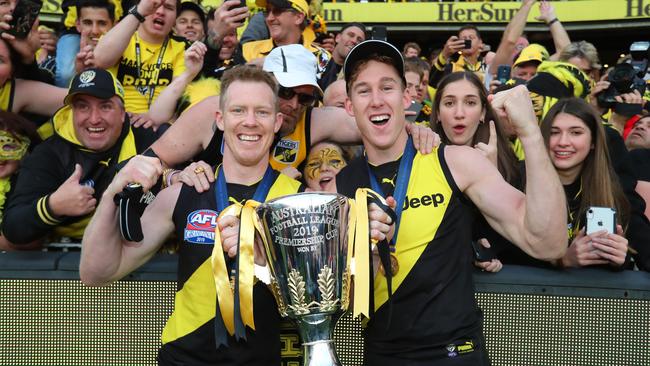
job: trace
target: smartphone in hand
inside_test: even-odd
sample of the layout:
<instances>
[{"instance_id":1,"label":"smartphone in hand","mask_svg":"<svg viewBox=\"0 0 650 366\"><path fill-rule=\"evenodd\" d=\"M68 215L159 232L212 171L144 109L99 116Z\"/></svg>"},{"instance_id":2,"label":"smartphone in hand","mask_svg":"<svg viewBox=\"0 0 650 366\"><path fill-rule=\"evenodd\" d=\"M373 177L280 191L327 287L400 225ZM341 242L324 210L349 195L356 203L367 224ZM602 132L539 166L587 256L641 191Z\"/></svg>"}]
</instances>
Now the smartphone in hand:
<instances>
[{"instance_id":1,"label":"smartphone in hand","mask_svg":"<svg viewBox=\"0 0 650 366\"><path fill-rule=\"evenodd\" d=\"M472 241L471 243L475 260L478 262L488 262L492 260L497 258L495 254L491 248L487 248L482 245L476 241Z\"/></svg>"},{"instance_id":2,"label":"smartphone in hand","mask_svg":"<svg viewBox=\"0 0 650 366\"><path fill-rule=\"evenodd\" d=\"M12 19L10 23L11 29L7 30L6 32L20 39L26 38L39 15L42 5L42 1L38 0L17 0L16 6L12 14Z\"/></svg>"},{"instance_id":3,"label":"smartphone in hand","mask_svg":"<svg viewBox=\"0 0 650 366\"><path fill-rule=\"evenodd\" d=\"M616 233L616 210L612 208L608 207L598 207L592 206L587 210L586 217L586 233L587 235L603 230L607 230L608 233Z\"/></svg>"},{"instance_id":4,"label":"smartphone in hand","mask_svg":"<svg viewBox=\"0 0 650 366\"><path fill-rule=\"evenodd\" d=\"M472 40L470 39L465 39L464 42L464 49L471 49L472 45Z\"/></svg>"},{"instance_id":5,"label":"smartphone in hand","mask_svg":"<svg viewBox=\"0 0 650 366\"><path fill-rule=\"evenodd\" d=\"M412 112L407 115L406 116L406 120L411 122L415 122L416 119L420 112L423 107L423 104L421 103L416 102L412 102L410 107L405 110L410 112Z\"/></svg>"},{"instance_id":6,"label":"smartphone in hand","mask_svg":"<svg viewBox=\"0 0 650 366\"><path fill-rule=\"evenodd\" d=\"M503 86L510 78L511 70L511 66L509 65L499 65L497 70L497 74L496 78Z\"/></svg>"}]
</instances>

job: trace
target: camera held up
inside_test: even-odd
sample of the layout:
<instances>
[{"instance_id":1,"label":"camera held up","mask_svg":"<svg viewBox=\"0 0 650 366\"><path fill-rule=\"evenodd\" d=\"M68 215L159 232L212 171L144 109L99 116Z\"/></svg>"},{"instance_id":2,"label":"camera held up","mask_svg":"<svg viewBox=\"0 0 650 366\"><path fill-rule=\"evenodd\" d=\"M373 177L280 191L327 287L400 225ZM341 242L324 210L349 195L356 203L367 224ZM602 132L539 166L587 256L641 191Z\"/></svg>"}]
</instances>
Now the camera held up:
<instances>
[{"instance_id":1,"label":"camera held up","mask_svg":"<svg viewBox=\"0 0 650 366\"><path fill-rule=\"evenodd\" d=\"M597 99L600 106L606 108L614 108L618 102L614 98L622 94L630 93L637 90L642 96L646 89L646 82L644 78L647 72L650 47L650 42L633 42L630 47L631 61L618 64L608 73L608 78L610 85L607 89L598 95Z\"/></svg>"}]
</instances>

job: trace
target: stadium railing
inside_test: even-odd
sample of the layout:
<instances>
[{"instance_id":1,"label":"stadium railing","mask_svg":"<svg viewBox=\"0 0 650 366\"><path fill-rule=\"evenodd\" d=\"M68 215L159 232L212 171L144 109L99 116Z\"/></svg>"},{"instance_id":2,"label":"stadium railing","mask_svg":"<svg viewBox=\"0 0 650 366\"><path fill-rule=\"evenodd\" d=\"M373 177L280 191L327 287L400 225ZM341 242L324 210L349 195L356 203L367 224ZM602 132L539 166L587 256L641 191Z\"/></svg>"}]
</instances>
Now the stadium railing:
<instances>
[{"instance_id":1,"label":"stadium railing","mask_svg":"<svg viewBox=\"0 0 650 366\"><path fill-rule=\"evenodd\" d=\"M121 281L107 287L87 288L78 279L79 253L29 252L0 253L0 365L154 365L162 328L173 307L174 299L177 257L173 255L158 255L138 270ZM650 274L636 271L617 272L597 269L549 270L516 266L506 266L497 274L475 272L476 298L484 313L484 333L493 365L650 365ZM337 351L344 365L359 365L363 347L358 322L345 315L339 322L336 331Z\"/></svg>"}]
</instances>

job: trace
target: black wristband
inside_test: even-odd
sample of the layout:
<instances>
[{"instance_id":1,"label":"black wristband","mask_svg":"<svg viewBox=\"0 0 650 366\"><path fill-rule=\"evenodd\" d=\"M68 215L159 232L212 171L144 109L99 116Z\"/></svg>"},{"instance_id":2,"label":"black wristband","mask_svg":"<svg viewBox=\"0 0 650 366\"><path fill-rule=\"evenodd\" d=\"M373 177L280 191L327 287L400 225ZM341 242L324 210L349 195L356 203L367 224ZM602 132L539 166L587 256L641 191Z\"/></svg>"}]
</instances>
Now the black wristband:
<instances>
[{"instance_id":1,"label":"black wristband","mask_svg":"<svg viewBox=\"0 0 650 366\"><path fill-rule=\"evenodd\" d=\"M145 17L137 11L137 5L134 5L129 9L128 14L130 14L134 16L141 23L145 21Z\"/></svg>"},{"instance_id":2,"label":"black wristband","mask_svg":"<svg viewBox=\"0 0 650 366\"><path fill-rule=\"evenodd\" d=\"M549 26L550 26L556 22L557 22L560 20L556 17L554 18L546 24Z\"/></svg>"}]
</instances>

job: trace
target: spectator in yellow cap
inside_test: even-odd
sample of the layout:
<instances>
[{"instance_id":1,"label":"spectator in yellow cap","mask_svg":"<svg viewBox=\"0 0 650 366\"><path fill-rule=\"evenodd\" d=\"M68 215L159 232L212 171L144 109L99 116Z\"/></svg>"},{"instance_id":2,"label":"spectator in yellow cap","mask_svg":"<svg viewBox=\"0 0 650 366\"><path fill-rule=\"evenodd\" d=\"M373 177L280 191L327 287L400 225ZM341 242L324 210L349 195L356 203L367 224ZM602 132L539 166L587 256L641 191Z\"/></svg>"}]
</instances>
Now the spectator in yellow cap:
<instances>
[{"instance_id":1,"label":"spectator in yellow cap","mask_svg":"<svg viewBox=\"0 0 650 366\"><path fill-rule=\"evenodd\" d=\"M262 66L263 60L275 47L293 44L301 44L315 56L317 60L317 77L319 80L331 58L330 53L313 43L313 39L309 39L303 36L303 32L309 24L309 4L304 0L257 0L256 4L260 7L265 9L264 13L266 24L269 30L270 35L269 39L247 42L242 47L243 58L247 62Z\"/></svg>"},{"instance_id":2,"label":"spectator in yellow cap","mask_svg":"<svg viewBox=\"0 0 650 366\"><path fill-rule=\"evenodd\" d=\"M537 44L531 44L524 48L518 56L513 64L512 77L528 81L537 73L537 68L543 61L548 60L549 56L548 52L544 46Z\"/></svg>"}]
</instances>

